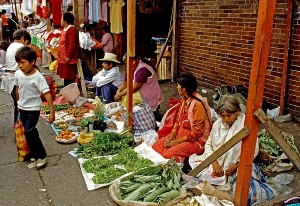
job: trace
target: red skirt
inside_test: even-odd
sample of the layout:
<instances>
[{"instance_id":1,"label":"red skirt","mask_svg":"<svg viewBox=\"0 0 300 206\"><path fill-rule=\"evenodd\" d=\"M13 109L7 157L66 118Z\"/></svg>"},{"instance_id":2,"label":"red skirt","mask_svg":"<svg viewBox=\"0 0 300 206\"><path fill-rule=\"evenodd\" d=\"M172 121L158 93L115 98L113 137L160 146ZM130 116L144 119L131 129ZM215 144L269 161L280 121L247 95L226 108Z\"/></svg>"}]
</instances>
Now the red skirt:
<instances>
[{"instance_id":1,"label":"red skirt","mask_svg":"<svg viewBox=\"0 0 300 206\"><path fill-rule=\"evenodd\" d=\"M61 78L67 80L74 80L75 82L77 70L77 64L68 64L58 63L58 66L57 73L60 77Z\"/></svg>"}]
</instances>

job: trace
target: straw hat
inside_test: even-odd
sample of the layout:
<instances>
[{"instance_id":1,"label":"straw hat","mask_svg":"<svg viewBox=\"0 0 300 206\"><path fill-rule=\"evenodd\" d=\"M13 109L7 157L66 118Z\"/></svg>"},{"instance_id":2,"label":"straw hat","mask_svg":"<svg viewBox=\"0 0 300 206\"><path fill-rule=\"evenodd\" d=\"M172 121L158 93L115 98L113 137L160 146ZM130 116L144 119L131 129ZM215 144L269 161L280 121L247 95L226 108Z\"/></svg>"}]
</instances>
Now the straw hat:
<instances>
[{"instance_id":1,"label":"straw hat","mask_svg":"<svg viewBox=\"0 0 300 206\"><path fill-rule=\"evenodd\" d=\"M121 63L116 59L116 55L112 53L105 53L105 54L104 58L98 60L103 61L110 61L118 63Z\"/></svg>"}]
</instances>

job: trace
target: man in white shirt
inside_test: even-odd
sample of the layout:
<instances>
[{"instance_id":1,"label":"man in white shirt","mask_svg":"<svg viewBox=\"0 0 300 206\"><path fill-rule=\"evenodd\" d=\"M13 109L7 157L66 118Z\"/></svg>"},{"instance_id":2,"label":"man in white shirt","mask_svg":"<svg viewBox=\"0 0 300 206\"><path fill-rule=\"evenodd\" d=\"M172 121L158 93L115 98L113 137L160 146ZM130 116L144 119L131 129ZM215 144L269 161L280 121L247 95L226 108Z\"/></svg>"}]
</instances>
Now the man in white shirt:
<instances>
[{"instance_id":1,"label":"man in white shirt","mask_svg":"<svg viewBox=\"0 0 300 206\"><path fill-rule=\"evenodd\" d=\"M104 62L102 63L103 69L92 78L92 82L96 87L96 95L98 96L102 96L103 100L105 100L106 103L110 103L114 100L114 96L123 81L123 78L121 73L119 69L120 68L116 66L117 63L121 63L116 59L116 55L112 53L105 53L105 55L103 59L99 60Z\"/></svg>"}]
</instances>

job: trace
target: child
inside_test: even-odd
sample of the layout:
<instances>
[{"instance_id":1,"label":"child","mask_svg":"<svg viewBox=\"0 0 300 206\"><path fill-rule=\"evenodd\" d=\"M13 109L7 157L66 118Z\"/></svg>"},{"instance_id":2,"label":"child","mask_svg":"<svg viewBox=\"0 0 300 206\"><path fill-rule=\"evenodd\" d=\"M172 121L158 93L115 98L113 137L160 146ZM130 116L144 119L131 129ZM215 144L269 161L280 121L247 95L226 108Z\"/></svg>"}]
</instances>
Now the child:
<instances>
[{"instance_id":1,"label":"child","mask_svg":"<svg viewBox=\"0 0 300 206\"><path fill-rule=\"evenodd\" d=\"M6 61L6 52L9 45L9 43L7 42L2 42L0 46L0 65L3 66L5 65Z\"/></svg>"},{"instance_id":2,"label":"child","mask_svg":"<svg viewBox=\"0 0 300 206\"><path fill-rule=\"evenodd\" d=\"M48 84L42 74L34 68L36 60L36 52L28 46L24 46L18 50L15 56L15 59L18 64L19 70L15 71L15 75L16 97L21 120L24 128L25 134L26 139L30 150L31 161L35 161L34 165L38 168L43 167L46 163L46 153L43 145L40 139L39 134L36 128L35 128L39 120L40 110L42 103L40 96L41 93L43 93L48 103L50 110L49 122L53 122L55 120L53 104Z\"/></svg>"}]
</instances>

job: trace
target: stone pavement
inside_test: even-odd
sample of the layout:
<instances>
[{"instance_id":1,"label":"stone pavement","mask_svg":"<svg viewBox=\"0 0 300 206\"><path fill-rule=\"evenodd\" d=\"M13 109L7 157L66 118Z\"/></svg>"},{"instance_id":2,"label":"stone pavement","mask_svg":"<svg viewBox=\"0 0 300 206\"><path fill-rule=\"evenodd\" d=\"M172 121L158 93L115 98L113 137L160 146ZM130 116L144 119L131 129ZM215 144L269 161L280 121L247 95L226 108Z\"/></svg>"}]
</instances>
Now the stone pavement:
<instances>
[{"instance_id":1,"label":"stone pavement","mask_svg":"<svg viewBox=\"0 0 300 206\"><path fill-rule=\"evenodd\" d=\"M83 178L81 172L77 159L67 153L77 147L78 143L68 144L60 144L56 142L54 132L48 123L41 118L37 126L40 133L41 138L47 153L47 166L39 170L33 168L28 170L27 165L31 162L18 162L14 136L13 123L13 107L11 103L10 96L1 90L0 93L0 166L0 206L30 206L34 205L55 206L68 206L86 205L113 206L117 205L110 198L107 187L92 191L88 191Z\"/></svg>"}]
</instances>

